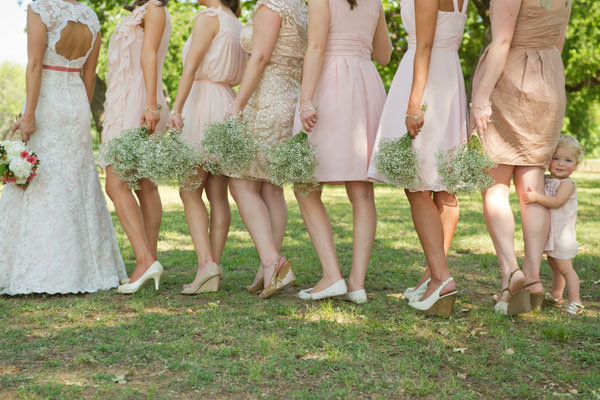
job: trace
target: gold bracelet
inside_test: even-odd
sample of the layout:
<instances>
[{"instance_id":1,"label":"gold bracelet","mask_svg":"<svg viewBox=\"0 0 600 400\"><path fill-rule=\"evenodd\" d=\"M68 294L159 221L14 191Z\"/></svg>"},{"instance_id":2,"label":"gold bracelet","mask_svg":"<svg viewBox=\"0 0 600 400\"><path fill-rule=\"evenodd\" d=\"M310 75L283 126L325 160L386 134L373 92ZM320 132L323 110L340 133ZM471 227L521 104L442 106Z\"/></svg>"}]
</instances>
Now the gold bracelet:
<instances>
[{"instance_id":1,"label":"gold bracelet","mask_svg":"<svg viewBox=\"0 0 600 400\"><path fill-rule=\"evenodd\" d=\"M236 112L239 117L242 117L243 115L243 111L234 107L232 104L229 104L228 107L235 112Z\"/></svg>"},{"instance_id":2,"label":"gold bracelet","mask_svg":"<svg viewBox=\"0 0 600 400\"><path fill-rule=\"evenodd\" d=\"M483 111L485 108L493 106L492 105L491 101L489 104L481 106L473 106L473 104L471 103L469 103L469 107L472 108L477 108Z\"/></svg>"},{"instance_id":3,"label":"gold bracelet","mask_svg":"<svg viewBox=\"0 0 600 400\"><path fill-rule=\"evenodd\" d=\"M161 106L159 103L156 110L154 110L148 106L145 106L144 111L148 110L149 111L154 115L159 115L161 110Z\"/></svg>"}]
</instances>

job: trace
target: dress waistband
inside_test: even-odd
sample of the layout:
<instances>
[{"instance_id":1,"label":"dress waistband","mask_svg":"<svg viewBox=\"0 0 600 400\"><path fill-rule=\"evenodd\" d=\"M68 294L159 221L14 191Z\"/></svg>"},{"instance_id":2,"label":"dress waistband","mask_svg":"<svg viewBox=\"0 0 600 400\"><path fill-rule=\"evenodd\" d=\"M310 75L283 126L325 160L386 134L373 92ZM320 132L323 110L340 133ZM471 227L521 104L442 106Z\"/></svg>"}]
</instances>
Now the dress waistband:
<instances>
[{"instance_id":1,"label":"dress waistband","mask_svg":"<svg viewBox=\"0 0 600 400\"><path fill-rule=\"evenodd\" d=\"M208 82L213 84L225 86L229 88L231 88L231 85L225 82L220 82L214 81L210 79L206 78L195 78L194 81L197 82Z\"/></svg>"},{"instance_id":2,"label":"dress waistband","mask_svg":"<svg viewBox=\"0 0 600 400\"><path fill-rule=\"evenodd\" d=\"M42 68L48 70L58 71L63 72L81 72L82 69L80 68L71 68L58 66L44 65L43 64Z\"/></svg>"},{"instance_id":3,"label":"dress waistband","mask_svg":"<svg viewBox=\"0 0 600 400\"><path fill-rule=\"evenodd\" d=\"M328 38L324 54L324 56L356 56L370 59L372 51L372 43L362 36L349 37L344 35L344 37L335 37L334 33Z\"/></svg>"},{"instance_id":4,"label":"dress waistband","mask_svg":"<svg viewBox=\"0 0 600 400\"><path fill-rule=\"evenodd\" d=\"M462 38L463 37L455 35L449 35L447 36L439 35L436 36L432 47L432 51L457 51L459 50ZM416 48L416 37L410 35L407 41L408 45L408 49L415 50Z\"/></svg>"}]
</instances>

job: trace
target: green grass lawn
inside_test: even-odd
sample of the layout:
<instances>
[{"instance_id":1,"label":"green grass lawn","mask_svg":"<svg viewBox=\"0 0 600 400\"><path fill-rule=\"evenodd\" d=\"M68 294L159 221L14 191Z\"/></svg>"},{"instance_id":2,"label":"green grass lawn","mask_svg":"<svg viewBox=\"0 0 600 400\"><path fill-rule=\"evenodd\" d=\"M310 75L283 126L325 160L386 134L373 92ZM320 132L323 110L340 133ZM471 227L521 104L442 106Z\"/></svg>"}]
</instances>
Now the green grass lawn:
<instances>
[{"instance_id":1,"label":"green grass lawn","mask_svg":"<svg viewBox=\"0 0 600 400\"><path fill-rule=\"evenodd\" d=\"M512 318L494 314L490 295L499 291L500 273L493 247L484 225L480 195L461 196L461 219L448 259L460 291L453 315L448 319L419 316L398 295L419 278L425 260L412 224L407 200L400 190L377 185L378 232L366 284L370 302L360 306L336 300L310 303L300 301L295 294L320 278L320 268L291 191L286 189L289 208L289 224L283 252L293 262L298 279L292 288L270 300L260 300L243 289L253 279L259 258L232 202L233 222L222 262L226 275L219 292L189 297L178 294L183 283L193 280L196 261L176 189L163 187L164 215L158 255L166 270L158 292L149 284L131 297L113 291L85 295L0 297L0 399L90 399L187 399L206 398L229 399L417 398L440 399L573 398L600 399L600 234L600 172L577 172L579 207L578 233L580 252L574 262L581 279L585 314L579 317L566 316L547 304L543 311ZM324 199L332 217L340 261L346 276L352 259L352 215L343 187L325 188ZM134 267L133 253L113 211L116 229L128 271ZM541 272L546 288L550 287L550 269L544 260ZM520 232L516 240L520 261L524 252ZM513 209L518 210L517 198L513 195Z\"/></svg>"}]
</instances>

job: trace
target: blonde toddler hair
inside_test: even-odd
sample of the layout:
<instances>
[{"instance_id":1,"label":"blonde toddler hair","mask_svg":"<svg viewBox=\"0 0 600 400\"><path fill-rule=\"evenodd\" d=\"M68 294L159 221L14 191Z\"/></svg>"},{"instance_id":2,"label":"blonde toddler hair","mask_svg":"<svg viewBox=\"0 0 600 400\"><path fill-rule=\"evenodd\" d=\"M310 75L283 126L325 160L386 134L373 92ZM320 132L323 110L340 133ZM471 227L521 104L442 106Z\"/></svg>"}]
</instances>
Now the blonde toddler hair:
<instances>
[{"instance_id":1,"label":"blonde toddler hair","mask_svg":"<svg viewBox=\"0 0 600 400\"><path fill-rule=\"evenodd\" d=\"M566 147L573 151L573 153L576 157L578 165L583 159L583 149L581 145L577 139L569 135L561 134L557 147L557 149L560 147Z\"/></svg>"}]
</instances>

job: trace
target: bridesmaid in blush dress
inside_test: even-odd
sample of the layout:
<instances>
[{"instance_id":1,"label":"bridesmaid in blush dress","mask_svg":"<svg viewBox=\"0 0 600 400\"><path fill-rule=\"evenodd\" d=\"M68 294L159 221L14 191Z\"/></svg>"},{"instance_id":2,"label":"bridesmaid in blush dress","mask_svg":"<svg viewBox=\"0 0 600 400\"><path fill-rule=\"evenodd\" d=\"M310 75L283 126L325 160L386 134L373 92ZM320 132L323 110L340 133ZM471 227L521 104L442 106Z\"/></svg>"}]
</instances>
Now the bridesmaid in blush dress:
<instances>
[{"instance_id":1,"label":"bridesmaid in blush dress","mask_svg":"<svg viewBox=\"0 0 600 400\"><path fill-rule=\"evenodd\" d=\"M110 40L108 51L107 84L103 138L104 145L124 132L145 125L150 133L165 131L168 121L168 113L166 101L162 89L162 69L168 46L171 30L171 24L166 4L168 0L136 0L133 7L126 8L132 11L116 28ZM132 246L136 260L136 266L127 283L122 285L117 289L122 293L132 293L138 290L145 281L154 278L156 290L163 271L161 264L157 260L157 245L162 213L162 206L157 187L148 179L139 180L140 189L133 194L126 183L121 180L110 165L106 166L104 162L99 160L106 170L106 191L113 202L119 219Z\"/></svg>"},{"instance_id":2,"label":"bridesmaid in blush dress","mask_svg":"<svg viewBox=\"0 0 600 400\"><path fill-rule=\"evenodd\" d=\"M550 211L542 205L521 203L521 219L525 252L522 271L519 267L514 246L515 222L509 199L511 179L519 196L523 196L529 188L540 193L544 193L544 172L550 163L560 137L566 102L564 67L561 56L572 5L571 0L493 0L490 6L492 41L481 57L474 75L472 97L471 122L481 134L483 146L498 166L491 171L495 184L482 193L485 220L497 254L502 273L502 289L495 305L495 312L510 315L541 308L544 296L540 273L541 260L550 227Z\"/></svg>"},{"instance_id":3,"label":"bridesmaid in blush dress","mask_svg":"<svg viewBox=\"0 0 600 400\"><path fill-rule=\"evenodd\" d=\"M331 223L321 198L322 188L308 194L296 193L303 219L322 266L324 276L314 287L300 292L299 297L306 300L314 300L343 295L345 299L357 303L367 302L364 281L372 250L376 227L376 212L374 200L373 183L368 181L368 167L377 131L377 126L385 101L385 90L371 57L384 66L389 62L392 49L381 0L309 0L309 39L305 59L299 109L295 122L294 132L304 128L316 152L319 163L317 178L321 183L344 184L353 209L353 262L347 285L342 277L335 248Z\"/></svg>"},{"instance_id":4,"label":"bridesmaid in blush dress","mask_svg":"<svg viewBox=\"0 0 600 400\"><path fill-rule=\"evenodd\" d=\"M421 185L404 189L410 204L413 221L426 257L428 266L416 288L409 288L405 293L412 307L424 312L443 315L451 313L457 290L447 265L446 256L458 222L459 212L458 201L455 194L447 192L437 173L436 153L453 148L467 140L467 108L464 82L458 55L466 20L467 0L403 0L401 13L403 23L408 33L408 48L396 72L380 122L375 152L382 138L398 138L408 131L413 139L413 149L424 162L420 174ZM372 164L368 175L376 180L386 181ZM421 110L422 104L428 104L425 116Z\"/></svg>"},{"instance_id":5,"label":"bridesmaid in blush dress","mask_svg":"<svg viewBox=\"0 0 600 400\"><path fill-rule=\"evenodd\" d=\"M199 5L208 7L196 16L193 31L183 49L183 72L179 84L177 96L169 117L170 126L179 130L183 129L182 138L197 149L201 150L202 131L207 124L224 118L228 105L232 103L236 95L232 87L240 84L247 57L239 42L239 36L242 26L236 15L239 9L239 0L198 0ZM198 265L195 280L184 288L182 294L195 294L200 292L218 290L219 280L223 273L219 263L225 244L231 218L228 199L227 177L211 175L200 168L197 173L202 179L202 186L194 191L181 190L180 195L183 202L187 222L197 254ZM207 210L202 197L205 188L210 205L210 224Z\"/></svg>"}]
</instances>

